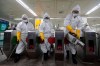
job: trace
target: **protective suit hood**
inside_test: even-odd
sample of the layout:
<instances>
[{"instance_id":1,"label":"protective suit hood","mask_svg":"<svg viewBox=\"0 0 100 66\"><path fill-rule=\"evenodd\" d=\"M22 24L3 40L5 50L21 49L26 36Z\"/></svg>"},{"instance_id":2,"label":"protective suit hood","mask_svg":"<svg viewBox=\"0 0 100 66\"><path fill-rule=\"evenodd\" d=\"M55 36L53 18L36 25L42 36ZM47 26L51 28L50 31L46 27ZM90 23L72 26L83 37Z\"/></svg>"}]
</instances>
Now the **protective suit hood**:
<instances>
[{"instance_id":1,"label":"protective suit hood","mask_svg":"<svg viewBox=\"0 0 100 66\"><path fill-rule=\"evenodd\" d=\"M43 21L46 22L50 22L50 15L49 17L48 13L45 13L43 17Z\"/></svg>"},{"instance_id":2,"label":"protective suit hood","mask_svg":"<svg viewBox=\"0 0 100 66\"><path fill-rule=\"evenodd\" d=\"M72 9L72 14L75 18L76 17L79 15L80 11L80 7L81 6L77 5Z\"/></svg>"},{"instance_id":3,"label":"protective suit hood","mask_svg":"<svg viewBox=\"0 0 100 66\"><path fill-rule=\"evenodd\" d=\"M80 12L80 10L81 10L79 5L76 5L72 10L72 11L76 10Z\"/></svg>"},{"instance_id":4,"label":"protective suit hood","mask_svg":"<svg viewBox=\"0 0 100 66\"><path fill-rule=\"evenodd\" d=\"M29 22L28 16L25 14L23 14L22 17L22 22Z\"/></svg>"},{"instance_id":5,"label":"protective suit hood","mask_svg":"<svg viewBox=\"0 0 100 66\"><path fill-rule=\"evenodd\" d=\"M43 17L43 19L47 17L51 18L50 17L48 13L45 13Z\"/></svg>"}]
</instances>

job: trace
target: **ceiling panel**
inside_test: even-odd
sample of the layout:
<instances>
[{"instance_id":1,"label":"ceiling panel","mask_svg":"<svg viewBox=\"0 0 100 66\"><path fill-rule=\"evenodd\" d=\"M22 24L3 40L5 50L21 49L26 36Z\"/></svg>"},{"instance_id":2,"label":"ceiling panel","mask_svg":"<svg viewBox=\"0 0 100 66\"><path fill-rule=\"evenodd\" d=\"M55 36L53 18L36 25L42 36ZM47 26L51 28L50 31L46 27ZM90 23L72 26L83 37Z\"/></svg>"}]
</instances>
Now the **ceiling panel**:
<instances>
[{"instance_id":1,"label":"ceiling panel","mask_svg":"<svg viewBox=\"0 0 100 66\"><path fill-rule=\"evenodd\" d=\"M78 4L80 5L81 9L81 15L84 16L86 12L95 6L100 3L100 0L23 0L23 2L24 2L33 10L35 11L38 16L38 17L42 17L45 12L46 12L53 18L65 18L67 14L69 14L74 6ZM17 0L0 0L0 17L3 18L11 20L15 20L13 18L21 17L21 15L25 13L26 14L30 17L33 18L35 17L25 9L19 4L15 1ZM94 17L92 16L96 16L100 17L100 7L99 9L95 11L89 15L87 16ZM90 19L87 21L91 24L99 23L100 20L97 19L95 23L94 22L93 20L95 19ZM60 23L64 21L62 20L58 19L60 20L53 20L53 22L57 22Z\"/></svg>"}]
</instances>

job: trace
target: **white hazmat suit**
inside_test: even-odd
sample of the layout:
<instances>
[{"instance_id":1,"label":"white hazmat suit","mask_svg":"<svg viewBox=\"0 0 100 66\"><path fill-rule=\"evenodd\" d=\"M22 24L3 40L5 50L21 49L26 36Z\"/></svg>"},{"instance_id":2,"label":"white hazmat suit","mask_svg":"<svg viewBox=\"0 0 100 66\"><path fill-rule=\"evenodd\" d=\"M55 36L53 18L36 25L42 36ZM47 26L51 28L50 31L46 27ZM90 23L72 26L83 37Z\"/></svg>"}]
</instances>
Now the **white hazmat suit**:
<instances>
[{"instance_id":1,"label":"white hazmat suit","mask_svg":"<svg viewBox=\"0 0 100 66\"><path fill-rule=\"evenodd\" d=\"M68 14L64 21L64 24L65 28L67 25L71 25L74 30L79 29L81 30L84 23L82 19L78 14L76 18L75 16L75 19L73 14L69 14L69 16ZM76 51L74 45L70 43L69 45L70 46L65 49L71 48L70 49L72 53L72 54L76 54ZM80 7L77 5L78 6L74 7L72 11L75 10L76 10L80 11ZM67 31L68 33L68 30ZM67 44L67 46L68 46L68 45Z\"/></svg>"},{"instance_id":2,"label":"white hazmat suit","mask_svg":"<svg viewBox=\"0 0 100 66\"><path fill-rule=\"evenodd\" d=\"M28 33L28 31L33 31L34 29L33 25L30 21L29 23L28 16L25 14L23 14L22 17L22 21L18 23L17 27L16 28L17 32L20 32L21 34L20 38L21 40L19 42L18 46L17 46L15 54L17 55L21 54L24 50L25 46L27 46L26 40ZM15 61L16 63L18 60L18 58L16 58Z\"/></svg>"},{"instance_id":3,"label":"white hazmat suit","mask_svg":"<svg viewBox=\"0 0 100 66\"><path fill-rule=\"evenodd\" d=\"M27 21L23 20L23 18L27 18L28 19L27 15L24 14L24 15L22 15L22 22L18 23L17 27L16 27L17 31L21 32L21 41L19 42L18 47L17 47L16 52L17 54L20 54L21 52L23 52L24 49L25 47L25 44L27 45L27 43L26 43L26 38L28 34L28 31L33 31L34 30L33 24L32 23L26 20ZM25 22L27 22L27 24ZM24 41L22 42L22 41ZM23 42L25 42L23 43ZM25 43L25 44L24 44Z\"/></svg>"},{"instance_id":4,"label":"white hazmat suit","mask_svg":"<svg viewBox=\"0 0 100 66\"><path fill-rule=\"evenodd\" d=\"M18 23L17 27L16 27L17 31L21 32L21 40L23 40L19 42L17 49L16 49L16 52L17 54L20 54L24 49L25 48L25 44L27 45L27 43L26 43L26 38L28 34L28 31L33 31L34 30L33 24L30 22L29 21L26 21L27 22L27 25L23 19L22 22ZM28 19L27 15L24 14L24 15L22 15L22 19L24 18L27 18ZM22 42L22 41L24 41ZM25 42L23 43L23 42ZM24 43L25 43L25 44Z\"/></svg>"},{"instance_id":5,"label":"white hazmat suit","mask_svg":"<svg viewBox=\"0 0 100 66\"><path fill-rule=\"evenodd\" d=\"M16 29L18 33L19 31L20 35L19 37L17 32L17 41L19 41L19 43L16 49L14 62L16 63L17 62L20 60L20 55L24 50L24 49L27 45L26 39L28 34L28 31L33 31L34 29L33 25L30 21L29 23L28 16L25 14L23 14L22 17L22 21L18 23Z\"/></svg>"},{"instance_id":6,"label":"white hazmat suit","mask_svg":"<svg viewBox=\"0 0 100 66\"><path fill-rule=\"evenodd\" d=\"M72 9L72 13L68 15L67 16L64 21L64 25L65 27L69 25L73 28L72 29L76 31L76 29L79 29L81 32L81 30L84 25L84 23L81 17L80 15L79 17L79 13L77 14L73 13L73 11L77 11L80 12L80 6L78 5L76 6ZM70 43L68 44L66 44L64 48L65 48L65 52L66 51L70 50L73 56L74 55L76 54L76 49L74 44ZM72 62L76 64L77 64L76 60L75 62ZM66 28L66 32L70 32L67 30Z\"/></svg>"},{"instance_id":7,"label":"white hazmat suit","mask_svg":"<svg viewBox=\"0 0 100 66\"><path fill-rule=\"evenodd\" d=\"M43 44L39 44L41 45L41 51L42 49L43 53L47 53L47 51L50 51L50 44L48 43L48 39L51 35L52 37L52 32L51 32L53 28L53 26L50 20L49 18L49 20L44 18L49 17L50 19L50 17L46 12L43 17L43 21L40 25L39 30L39 32L43 32L44 34L45 40L44 38L44 43Z\"/></svg>"}]
</instances>

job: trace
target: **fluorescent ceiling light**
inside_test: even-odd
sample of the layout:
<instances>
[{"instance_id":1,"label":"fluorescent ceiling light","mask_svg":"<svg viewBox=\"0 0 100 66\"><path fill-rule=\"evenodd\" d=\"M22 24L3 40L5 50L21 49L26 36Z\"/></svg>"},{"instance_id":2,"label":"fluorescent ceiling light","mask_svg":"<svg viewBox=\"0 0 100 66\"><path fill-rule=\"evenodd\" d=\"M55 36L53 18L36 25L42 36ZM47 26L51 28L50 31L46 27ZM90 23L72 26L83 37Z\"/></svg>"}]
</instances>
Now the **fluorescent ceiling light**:
<instances>
[{"instance_id":1,"label":"fluorescent ceiling light","mask_svg":"<svg viewBox=\"0 0 100 66\"><path fill-rule=\"evenodd\" d=\"M98 4L98 5L94 7L85 14L86 15L87 15L93 12L99 8L100 6L100 4Z\"/></svg>"},{"instance_id":2,"label":"fluorescent ceiling light","mask_svg":"<svg viewBox=\"0 0 100 66\"><path fill-rule=\"evenodd\" d=\"M37 16L37 14L31 9L21 0L15 0L20 4L32 14L35 16Z\"/></svg>"},{"instance_id":3,"label":"fluorescent ceiling light","mask_svg":"<svg viewBox=\"0 0 100 66\"><path fill-rule=\"evenodd\" d=\"M14 18L14 20L22 20L22 18ZM29 18L27 19L32 20L34 18Z\"/></svg>"}]
</instances>

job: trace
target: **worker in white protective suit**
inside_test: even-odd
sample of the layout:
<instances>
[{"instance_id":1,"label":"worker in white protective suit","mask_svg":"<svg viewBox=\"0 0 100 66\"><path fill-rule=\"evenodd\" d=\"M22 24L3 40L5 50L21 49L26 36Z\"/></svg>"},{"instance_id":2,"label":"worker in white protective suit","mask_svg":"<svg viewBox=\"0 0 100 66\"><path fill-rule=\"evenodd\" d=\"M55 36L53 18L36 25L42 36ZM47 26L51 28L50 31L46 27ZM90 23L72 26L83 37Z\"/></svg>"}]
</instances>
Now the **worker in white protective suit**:
<instances>
[{"instance_id":1,"label":"worker in white protective suit","mask_svg":"<svg viewBox=\"0 0 100 66\"><path fill-rule=\"evenodd\" d=\"M74 36L75 34L77 38L80 39L81 31L84 25L84 23L80 15L79 16L80 12L80 6L79 5L75 6L72 10L72 13L68 15L67 16L64 21L64 27L66 28L66 32L69 32L74 34ZM74 44L70 43L68 44L66 44L65 47L66 54L66 58L69 59L69 49L71 51L72 55L72 60L74 64L77 64L76 55L76 49Z\"/></svg>"},{"instance_id":2,"label":"worker in white protective suit","mask_svg":"<svg viewBox=\"0 0 100 66\"><path fill-rule=\"evenodd\" d=\"M50 51L50 43L48 42L48 38L53 35L52 32L53 26L50 20L50 17L46 12L43 17L43 21L40 25L39 30L40 34L40 38L43 39L41 40L45 42L43 43L41 43L40 46L43 53L43 55L44 57L43 56L44 60L47 60L48 58L48 54Z\"/></svg>"},{"instance_id":3,"label":"worker in white protective suit","mask_svg":"<svg viewBox=\"0 0 100 66\"><path fill-rule=\"evenodd\" d=\"M27 45L26 40L28 33L28 31L33 31L34 29L33 24L30 22L29 21L28 16L25 14L23 14L22 17L22 21L19 23L18 23L16 28L17 32L17 41L19 41L19 43L16 49L14 62L18 62L20 59L20 54L23 52Z\"/></svg>"}]
</instances>

